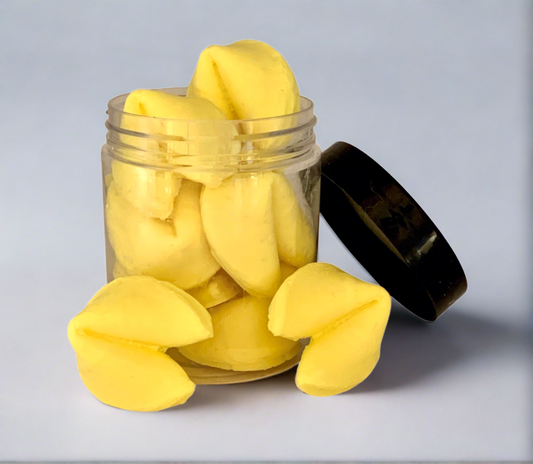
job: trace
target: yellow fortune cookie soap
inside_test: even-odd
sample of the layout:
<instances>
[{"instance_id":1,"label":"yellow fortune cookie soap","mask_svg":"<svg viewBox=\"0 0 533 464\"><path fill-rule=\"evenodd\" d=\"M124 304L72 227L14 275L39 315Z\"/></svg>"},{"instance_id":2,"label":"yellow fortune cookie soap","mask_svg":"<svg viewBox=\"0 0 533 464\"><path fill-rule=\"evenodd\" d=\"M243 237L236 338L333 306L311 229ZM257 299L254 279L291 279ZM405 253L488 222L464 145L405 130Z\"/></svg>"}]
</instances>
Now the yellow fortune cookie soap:
<instances>
[{"instance_id":1,"label":"yellow fortune cookie soap","mask_svg":"<svg viewBox=\"0 0 533 464\"><path fill-rule=\"evenodd\" d=\"M160 219L167 219L171 213L174 200L179 191L181 184L181 179L171 172L165 171L160 171L150 168L142 167L116 160L112 160L112 172L117 186L120 190L121 194L130 201L139 212L147 217L152 217Z\"/></svg>"},{"instance_id":2,"label":"yellow fortune cookie soap","mask_svg":"<svg viewBox=\"0 0 533 464\"><path fill-rule=\"evenodd\" d=\"M314 260L316 256L316 235L313 227L301 208L293 188L283 175L272 172L253 174L243 174L226 179L219 187L213 189L207 188L203 191L201 202L202 218L207 238L215 258L237 283L250 294L259 297L273 297L280 284L280 260L291 267L300 267Z\"/></svg>"},{"instance_id":3,"label":"yellow fortune cookie soap","mask_svg":"<svg viewBox=\"0 0 533 464\"><path fill-rule=\"evenodd\" d=\"M200 341L213 336L210 314L195 300L185 292L170 284L148 277L124 277L115 280L105 286L90 300L85 309L69 322L68 333L69 339L76 353L80 376L88 389L102 402L118 408L139 411L156 411L184 403L194 393L195 385L178 364L165 354L166 348L174 346L182 346Z\"/></svg>"},{"instance_id":4,"label":"yellow fortune cookie soap","mask_svg":"<svg viewBox=\"0 0 533 464\"><path fill-rule=\"evenodd\" d=\"M179 191L181 179L171 172L131 164L117 160L112 160L112 167L113 177L120 192L136 208L144 215L161 219L167 218L172 211L174 199ZM123 108L124 113L120 122L121 128L139 134L137 136L121 134L121 139L126 146L158 154L160 147L156 140L147 138L142 134L151 134L155 135L165 133L161 122L153 118L146 118L140 116L163 117L171 112L165 95L161 92L138 90L128 95Z\"/></svg>"},{"instance_id":5,"label":"yellow fortune cookie soap","mask_svg":"<svg viewBox=\"0 0 533 464\"><path fill-rule=\"evenodd\" d=\"M211 185L217 185L225 177L220 173L211 173L197 160L198 156L182 159L178 156L203 155L225 155L239 153L241 144L232 140L237 133L235 127L214 104L203 98L179 96L161 91L140 89L130 93L125 102L120 127L137 135L121 134L121 139L127 148L122 149L123 155L130 155L134 160L145 155L157 159L162 168L158 169L145 167L113 159L112 166L113 176L119 191L130 203L144 215L161 219L168 219L173 207L173 202L180 188L181 176ZM185 164L185 167L176 167L177 164Z\"/></svg>"},{"instance_id":6,"label":"yellow fortune cookie soap","mask_svg":"<svg viewBox=\"0 0 533 464\"><path fill-rule=\"evenodd\" d=\"M316 236L310 220L305 214L300 204L293 188L287 179L281 174L273 172L270 174L272 178L272 208L277 246L280 259L290 265L297 267L301 267L315 260L316 256L317 242Z\"/></svg>"},{"instance_id":7,"label":"yellow fortune cookie soap","mask_svg":"<svg viewBox=\"0 0 533 464\"><path fill-rule=\"evenodd\" d=\"M183 105L179 97L159 91L139 89L130 93L125 101L123 109L124 113L120 124L122 129L138 134L134 135L121 134L121 139L127 146L157 154L161 152L161 148L156 138L147 138L146 134L155 136L164 135L167 131L162 120L156 118L179 118L192 105ZM172 211L174 199L179 190L181 179L169 171L152 169L114 160L112 164L113 177L120 192L135 207L144 215L161 219L167 218ZM186 106L185 111L181 106Z\"/></svg>"},{"instance_id":8,"label":"yellow fortune cookie soap","mask_svg":"<svg viewBox=\"0 0 533 464\"><path fill-rule=\"evenodd\" d=\"M119 264L115 270L118 275L146 275L170 282L185 290L203 285L219 270L220 266L211 253L204 231L200 214L200 200L201 184L184 179L179 193L175 200L169 222L144 216L121 195L114 182L108 187L105 215L108 237Z\"/></svg>"},{"instance_id":9,"label":"yellow fortune cookie soap","mask_svg":"<svg viewBox=\"0 0 533 464\"><path fill-rule=\"evenodd\" d=\"M297 371L296 382L299 389L313 396L328 396L344 392L358 385L371 373L378 361L381 343L390 312L390 296L383 287L362 281L344 272L332 265L324 263L312 263L298 270L283 283L273 299L269 309L269 329L275 335L294 340L311 337L311 341L304 351Z\"/></svg>"},{"instance_id":10,"label":"yellow fortune cookie soap","mask_svg":"<svg viewBox=\"0 0 533 464\"><path fill-rule=\"evenodd\" d=\"M229 301L210 310L213 324L213 338L180 348L180 353L194 362L208 366L237 371L247 371L264 370L281 364L297 355L300 349L300 343L275 336L267 329L269 299L259 299L252 296L247 296Z\"/></svg>"},{"instance_id":11,"label":"yellow fortune cookie soap","mask_svg":"<svg viewBox=\"0 0 533 464\"><path fill-rule=\"evenodd\" d=\"M292 71L282 55L266 43L253 40L241 40L226 46L213 45L206 48L200 55L196 69L189 85L187 95L203 97L209 100L222 110L228 119L253 119L280 116L296 112L300 109L299 89Z\"/></svg>"},{"instance_id":12,"label":"yellow fortune cookie soap","mask_svg":"<svg viewBox=\"0 0 533 464\"><path fill-rule=\"evenodd\" d=\"M272 179L270 174L254 174L233 176L227 179L217 188L204 188L201 200L201 215L206 235L214 257L235 281L247 292L258 297L273 297L280 284L280 269L272 211Z\"/></svg>"},{"instance_id":13,"label":"yellow fortune cookie soap","mask_svg":"<svg viewBox=\"0 0 533 464\"><path fill-rule=\"evenodd\" d=\"M243 291L229 275L222 269L221 269L203 286L188 290L188 293L206 308L214 307L231 299L238 295L243 295Z\"/></svg>"},{"instance_id":14,"label":"yellow fortune cookie soap","mask_svg":"<svg viewBox=\"0 0 533 464\"><path fill-rule=\"evenodd\" d=\"M226 46L214 45L206 48L201 54L187 91L187 95L198 96L207 98L220 108L229 119L248 120L241 123L241 130L247 134L265 134L260 139L256 139L253 144L261 150L279 148L290 140L290 136L272 133L276 131L287 129L295 125L297 118L289 115L300 111L300 97L297 82L291 69L281 54L268 44L253 40L241 40Z\"/></svg>"}]
</instances>

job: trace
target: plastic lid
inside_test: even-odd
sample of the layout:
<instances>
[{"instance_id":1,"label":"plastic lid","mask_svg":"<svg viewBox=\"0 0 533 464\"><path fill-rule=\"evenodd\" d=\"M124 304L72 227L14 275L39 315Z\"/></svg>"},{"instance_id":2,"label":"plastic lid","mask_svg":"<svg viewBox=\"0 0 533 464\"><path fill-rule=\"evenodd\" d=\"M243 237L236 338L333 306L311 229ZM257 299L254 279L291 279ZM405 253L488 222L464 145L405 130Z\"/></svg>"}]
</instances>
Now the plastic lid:
<instances>
[{"instance_id":1,"label":"plastic lid","mask_svg":"<svg viewBox=\"0 0 533 464\"><path fill-rule=\"evenodd\" d=\"M467 282L464 272L455 254L433 222L416 202L394 178L362 151L344 142L338 142L323 152L322 163L321 212L339 238L353 255L367 270L381 286L385 287L394 298L413 313L427 321L434 321L467 290Z\"/></svg>"}]
</instances>

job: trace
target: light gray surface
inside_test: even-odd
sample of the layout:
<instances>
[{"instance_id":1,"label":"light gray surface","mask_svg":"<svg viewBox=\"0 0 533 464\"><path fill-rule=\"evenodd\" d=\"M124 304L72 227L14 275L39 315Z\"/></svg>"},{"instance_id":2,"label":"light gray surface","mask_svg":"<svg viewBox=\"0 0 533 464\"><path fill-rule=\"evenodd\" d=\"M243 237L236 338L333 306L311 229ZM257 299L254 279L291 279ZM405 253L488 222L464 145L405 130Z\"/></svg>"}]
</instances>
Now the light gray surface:
<instances>
[{"instance_id":1,"label":"light gray surface","mask_svg":"<svg viewBox=\"0 0 533 464\"><path fill-rule=\"evenodd\" d=\"M257 2L66 2L0 1L0 139L2 143L0 174L0 298L0 459L261 460L408 460L531 459L531 355L527 331L531 275L529 233L531 218L529 111L529 1L477 1ZM316 102L318 142L324 149L339 138L355 144L379 161L414 195L442 230L460 258L469 279L469 292L437 323L427 326L396 307L384 341L382 359L372 376L353 392L327 399L311 398L295 390L292 373L251 385L199 388L186 406L155 414L124 412L100 404L83 388L66 335L66 324L104 282L104 250L99 152L104 136L105 104L110 97L140 87L186 86L200 51L210 43L226 43L243 38L264 40L280 50L292 66L303 93ZM363 278L367 276L324 224L321 230L320 257Z\"/></svg>"}]
</instances>

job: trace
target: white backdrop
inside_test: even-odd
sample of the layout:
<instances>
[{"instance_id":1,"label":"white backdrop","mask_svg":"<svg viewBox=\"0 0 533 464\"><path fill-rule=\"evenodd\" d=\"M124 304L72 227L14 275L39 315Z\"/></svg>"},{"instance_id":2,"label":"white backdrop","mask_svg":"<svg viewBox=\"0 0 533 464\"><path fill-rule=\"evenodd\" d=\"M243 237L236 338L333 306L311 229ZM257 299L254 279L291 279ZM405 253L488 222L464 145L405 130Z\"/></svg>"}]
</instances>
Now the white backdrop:
<instances>
[{"instance_id":1,"label":"white backdrop","mask_svg":"<svg viewBox=\"0 0 533 464\"><path fill-rule=\"evenodd\" d=\"M2 143L0 171L0 315L0 459L531 459L530 374L526 326L530 323L531 253L529 228L531 224L530 51L531 2L518 0L378 1L55 1L0 1L0 139ZM383 358L366 391L317 402L294 392L291 376L239 387L203 387L187 409L155 415L134 415L103 407L85 392L76 372L74 355L66 339L66 325L105 281L103 225L99 150L105 139L106 103L113 96L139 88L186 86L201 50L212 43L224 44L244 38L263 40L281 51L294 70L302 93L316 102L318 144L325 148L339 139L349 142L371 155L402 183L431 216L459 256L469 280L469 292L438 322L428 327L396 309L384 343ZM363 278L368 277L323 222L321 226L320 258ZM209 448L193 438L211 432ZM117 439L110 442L105 427L113 427ZM213 396L229 400L210 405Z\"/></svg>"}]
</instances>

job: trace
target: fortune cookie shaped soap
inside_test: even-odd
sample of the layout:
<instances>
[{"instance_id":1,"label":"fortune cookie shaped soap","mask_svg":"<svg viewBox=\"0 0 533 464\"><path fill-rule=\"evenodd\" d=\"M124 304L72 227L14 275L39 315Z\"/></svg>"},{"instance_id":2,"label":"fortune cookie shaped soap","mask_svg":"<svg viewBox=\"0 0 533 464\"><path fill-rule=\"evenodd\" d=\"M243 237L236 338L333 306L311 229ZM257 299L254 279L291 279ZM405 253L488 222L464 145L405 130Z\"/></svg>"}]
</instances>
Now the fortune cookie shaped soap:
<instances>
[{"instance_id":1,"label":"fortune cookie shaped soap","mask_svg":"<svg viewBox=\"0 0 533 464\"><path fill-rule=\"evenodd\" d=\"M296 196L294 189L286 178L281 174L272 172L272 207L274 222L278 253L281 260L295 267L301 267L315 260L317 247L315 234L310 219L305 214Z\"/></svg>"},{"instance_id":2,"label":"fortune cookie shaped soap","mask_svg":"<svg viewBox=\"0 0 533 464\"><path fill-rule=\"evenodd\" d=\"M272 210L272 179L270 174L235 175L227 179L217 188L204 188L201 200L201 214L206 236L214 256L228 274L247 292L258 297L272 297L280 285L280 266L277 249Z\"/></svg>"},{"instance_id":3,"label":"fortune cookie shaped soap","mask_svg":"<svg viewBox=\"0 0 533 464\"><path fill-rule=\"evenodd\" d=\"M275 336L267 329L269 299L259 299L252 296L247 296L229 301L210 310L213 324L213 338L180 348L180 353L194 362L208 366L237 371L245 371L264 370L281 364L297 355L300 350L300 343Z\"/></svg>"},{"instance_id":4,"label":"fortune cookie shaped soap","mask_svg":"<svg viewBox=\"0 0 533 464\"><path fill-rule=\"evenodd\" d=\"M218 109L209 102L202 99L194 100L186 100L178 96L159 91L142 89L131 92L128 96L124 104L121 128L138 134L137 136L121 134L121 138L126 145L155 154L165 150L160 144L156 138L150 139L145 134L154 136L169 135L164 121L158 118L180 118L187 119L196 107L197 114L207 113L204 107L212 107L212 112L224 118ZM113 177L120 192L128 201L144 215L161 219L166 219L172 211L174 199L179 190L181 179L169 171L152 169L114 160L112 164Z\"/></svg>"},{"instance_id":5,"label":"fortune cookie shaped soap","mask_svg":"<svg viewBox=\"0 0 533 464\"><path fill-rule=\"evenodd\" d=\"M300 390L314 396L330 396L349 390L363 381L373 370L379 359L381 343L390 312L391 299L386 290L380 286L364 282L344 272L332 265L324 263L312 263L298 270L283 283L273 299L269 309L269 329L275 335L295 340L311 337L311 341L304 351L296 374L296 384Z\"/></svg>"},{"instance_id":6,"label":"fortune cookie shaped soap","mask_svg":"<svg viewBox=\"0 0 533 464\"><path fill-rule=\"evenodd\" d=\"M297 112L300 107L299 89L292 71L282 55L266 43L252 40L241 40L226 46L213 45L206 48L200 55L196 69L189 85L187 95L203 97L209 100L222 110L228 119L253 119L280 116Z\"/></svg>"},{"instance_id":7,"label":"fortune cookie shaped soap","mask_svg":"<svg viewBox=\"0 0 533 464\"><path fill-rule=\"evenodd\" d=\"M238 295L242 295L243 291L229 275L222 269L221 269L203 286L188 290L188 293L206 308L214 307L231 299Z\"/></svg>"},{"instance_id":8,"label":"fortune cookie shaped soap","mask_svg":"<svg viewBox=\"0 0 533 464\"><path fill-rule=\"evenodd\" d=\"M175 199L169 222L144 216L121 195L114 182L108 187L105 215L108 237L120 266L114 271L130 275L146 275L170 282L185 290L203 285L221 268L212 255L204 231L200 214L200 200L201 184L184 179L179 194Z\"/></svg>"},{"instance_id":9,"label":"fortune cookie shaped soap","mask_svg":"<svg viewBox=\"0 0 533 464\"><path fill-rule=\"evenodd\" d=\"M112 160L112 167L113 174L117 187L121 193L139 212L147 217L152 217L160 219L164 219L168 218L172 210L174 199L179 191L181 183L181 179L171 172L165 171L158 171L154 169L138 166L116 160Z\"/></svg>"},{"instance_id":10,"label":"fortune cookie shaped soap","mask_svg":"<svg viewBox=\"0 0 533 464\"><path fill-rule=\"evenodd\" d=\"M281 282L280 273L280 261L292 267L300 267L314 260L316 255L316 239L313 227L299 203L292 186L282 174L271 172L265 172L254 174L240 174L227 179L218 187L213 189L205 188L202 195L201 206L203 225L213 254L219 263L240 286L249 293L258 297L273 297Z\"/></svg>"},{"instance_id":11,"label":"fortune cookie shaped soap","mask_svg":"<svg viewBox=\"0 0 533 464\"><path fill-rule=\"evenodd\" d=\"M115 280L105 286L90 300L85 309L69 322L68 333L69 339L76 353L80 376L88 389L102 402L118 408L140 411L156 411L184 403L194 393L195 385L178 364L165 354L167 347L182 346L200 341L213 336L210 314L195 300L186 293L171 284L148 277L124 277Z\"/></svg>"},{"instance_id":12,"label":"fortune cookie shaped soap","mask_svg":"<svg viewBox=\"0 0 533 464\"><path fill-rule=\"evenodd\" d=\"M262 42L251 40L242 40L226 46L213 45L205 49L201 54L187 91L187 95L198 96L207 98L220 108L229 119L246 120L270 118L252 122L248 121L241 124L241 130L247 134L266 134L252 143L261 150L279 148L290 140L290 136L272 133L295 125L296 118L290 115L300 110L300 97L297 83L292 71L282 55L269 45Z\"/></svg>"},{"instance_id":13,"label":"fortune cookie shaped soap","mask_svg":"<svg viewBox=\"0 0 533 464\"><path fill-rule=\"evenodd\" d=\"M186 163L178 155L224 155L238 153L240 149L240 143L234 142L233 137L238 134L234 126L215 105L206 99L180 96L160 91L140 89L130 93L125 101L121 123L121 128L138 134L134 135L121 134L121 139L128 148L122 149L123 155L132 155L135 160L142 151L166 164L161 170L141 166L113 159L112 166L113 176L119 191L130 203L144 215L161 219L168 218L173 208L174 199L179 191L182 176L211 185L217 185L224 176L194 169L202 162L191 156ZM186 164L181 170L171 164ZM167 136L183 139L183 141L171 139Z\"/></svg>"}]
</instances>

